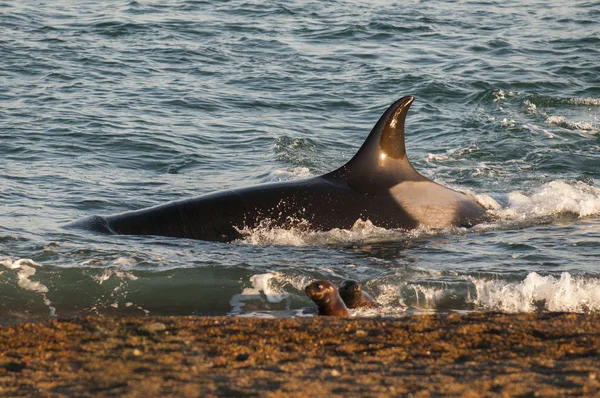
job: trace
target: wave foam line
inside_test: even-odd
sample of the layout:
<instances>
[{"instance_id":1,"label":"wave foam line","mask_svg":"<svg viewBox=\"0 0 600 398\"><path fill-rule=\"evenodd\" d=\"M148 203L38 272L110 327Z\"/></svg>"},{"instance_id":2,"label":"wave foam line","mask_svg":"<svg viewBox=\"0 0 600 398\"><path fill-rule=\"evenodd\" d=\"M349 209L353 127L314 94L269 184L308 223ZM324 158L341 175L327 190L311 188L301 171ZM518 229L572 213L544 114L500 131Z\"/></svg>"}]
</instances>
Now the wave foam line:
<instances>
[{"instance_id":1,"label":"wave foam line","mask_svg":"<svg viewBox=\"0 0 600 398\"><path fill-rule=\"evenodd\" d=\"M278 303L285 302L285 307L286 311L290 310L291 300L288 293L284 290L282 285L286 283L293 283L280 273L276 272L270 273L256 274L250 277L252 287L243 289L241 293L233 295L230 300L230 304L232 308L228 315L242 315L247 304L251 302L268 303ZM302 285L307 282L301 282Z\"/></svg>"},{"instance_id":2,"label":"wave foam line","mask_svg":"<svg viewBox=\"0 0 600 398\"><path fill-rule=\"evenodd\" d=\"M290 227L285 228L273 226L271 220L265 220L257 227L253 229L244 229L239 231L244 235L244 239L239 242L254 245L277 245L300 246L323 246L349 243L394 240L408 235L404 232L399 230L390 230L373 225L370 220L365 220L358 219L351 229L341 229L337 228L327 231L314 231L310 229L310 224L304 220L298 220Z\"/></svg>"},{"instance_id":3,"label":"wave foam line","mask_svg":"<svg viewBox=\"0 0 600 398\"><path fill-rule=\"evenodd\" d=\"M550 276L542 276L535 272L531 272L523 281L513 283L497 280L486 280L470 278L477 292L471 302L484 309L508 312L532 312L541 308L553 312L600 312L600 280L574 276L567 272L562 273L560 277Z\"/></svg>"},{"instance_id":4,"label":"wave foam line","mask_svg":"<svg viewBox=\"0 0 600 398\"><path fill-rule=\"evenodd\" d=\"M572 98L567 101L570 104L576 105L591 106L600 106L600 98L588 97L584 98Z\"/></svg>"},{"instance_id":5,"label":"wave foam line","mask_svg":"<svg viewBox=\"0 0 600 398\"><path fill-rule=\"evenodd\" d=\"M46 295L50 290L43 284L38 281L33 281L29 278L35 274L37 270L33 267L41 267L42 265L37 263L30 259L21 259L14 261L10 258L7 258L0 261L0 264L11 270L18 270L17 275L17 283L20 288L38 293L42 296L44 304L49 307L50 316L56 316L56 308L52 306L50 301Z\"/></svg>"},{"instance_id":6,"label":"wave foam line","mask_svg":"<svg viewBox=\"0 0 600 398\"><path fill-rule=\"evenodd\" d=\"M564 116L548 116L545 121L546 123L571 130L576 130L585 131L594 134L598 132L594 130L592 123L588 122L578 122L569 120Z\"/></svg>"},{"instance_id":7,"label":"wave foam line","mask_svg":"<svg viewBox=\"0 0 600 398\"><path fill-rule=\"evenodd\" d=\"M539 109L537 105L526 99L523 103L526 113L534 115L544 116L546 124L553 125L570 130L581 131L590 134L597 134L598 132L594 126L594 123L590 122L582 122L572 121L561 115L551 115ZM600 105L600 99L594 98L580 98L578 99L571 99L566 101L566 103L574 105L595 106ZM535 125L532 129L530 126L525 126L533 130L544 130ZM552 134L549 138L555 138Z\"/></svg>"},{"instance_id":8,"label":"wave foam line","mask_svg":"<svg viewBox=\"0 0 600 398\"><path fill-rule=\"evenodd\" d=\"M600 214L600 189L582 182L570 183L558 180L544 184L531 194L525 194L517 191L509 193L505 199L508 203L504 207L487 195L478 195L477 200L492 211L495 215L504 220L514 220L533 219L561 214L571 213L576 215L580 218Z\"/></svg>"},{"instance_id":9,"label":"wave foam line","mask_svg":"<svg viewBox=\"0 0 600 398\"><path fill-rule=\"evenodd\" d=\"M299 179L309 178L313 176L309 169L306 167L296 167L291 170L275 170L262 180L264 182L277 182L294 180Z\"/></svg>"}]
</instances>

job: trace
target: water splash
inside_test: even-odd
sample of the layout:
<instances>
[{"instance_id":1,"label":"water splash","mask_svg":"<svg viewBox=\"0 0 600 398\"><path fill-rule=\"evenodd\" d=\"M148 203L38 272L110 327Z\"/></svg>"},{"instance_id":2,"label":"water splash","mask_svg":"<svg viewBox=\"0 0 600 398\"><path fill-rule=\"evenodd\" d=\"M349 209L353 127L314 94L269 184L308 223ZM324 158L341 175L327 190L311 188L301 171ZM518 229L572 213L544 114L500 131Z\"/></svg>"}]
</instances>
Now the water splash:
<instances>
[{"instance_id":1,"label":"water splash","mask_svg":"<svg viewBox=\"0 0 600 398\"><path fill-rule=\"evenodd\" d=\"M504 220L533 220L549 216L571 213L579 217L584 217L600 214L600 189L582 182L571 183L559 180L546 183L530 194L526 194L518 191L510 192L505 199L509 203L495 211L495 215Z\"/></svg>"},{"instance_id":2,"label":"water splash","mask_svg":"<svg viewBox=\"0 0 600 398\"><path fill-rule=\"evenodd\" d=\"M552 276L543 276L533 271L521 282L510 282L499 280L490 280L471 278L476 292L472 300L473 304L485 310L495 310L507 312L531 312L542 309L549 311L589 312L600 312L600 279L592 278L577 277L565 272L558 277Z\"/></svg>"},{"instance_id":3,"label":"water splash","mask_svg":"<svg viewBox=\"0 0 600 398\"><path fill-rule=\"evenodd\" d=\"M47 286L38 281L32 281L30 278L37 273L35 267L42 267L42 265L37 263L30 259L21 259L14 261L11 258L7 258L0 261L0 264L11 270L17 271L17 285L22 289L34 292L40 294L44 303L49 308L49 315L52 317L56 316L56 308L51 305L51 301L46 297L49 290Z\"/></svg>"},{"instance_id":4,"label":"water splash","mask_svg":"<svg viewBox=\"0 0 600 398\"><path fill-rule=\"evenodd\" d=\"M302 289L308 282L308 278L303 277L297 278L293 278L287 277L280 273L274 272L273 273L257 274L250 277L251 287L244 288L241 293L232 296L229 302L232 308L229 315L241 315L245 313L253 313L264 308L264 304L270 303L275 304L283 303L286 311L291 311L291 301L290 294L284 290L287 284L299 290Z\"/></svg>"},{"instance_id":5,"label":"water splash","mask_svg":"<svg viewBox=\"0 0 600 398\"><path fill-rule=\"evenodd\" d=\"M551 126L557 126L569 130L582 132L588 134L597 134L598 130L595 126L596 122L586 121L573 121L563 115L554 115L550 114L539 107L535 103L528 99L523 101L525 113L532 115L537 115L544 118L544 123ZM558 102L571 105L586 106L598 106L600 103L600 99L594 98L574 98L560 101ZM542 127L525 123L524 127L528 128L533 131L539 130L544 131Z\"/></svg>"},{"instance_id":6,"label":"water splash","mask_svg":"<svg viewBox=\"0 0 600 398\"><path fill-rule=\"evenodd\" d=\"M584 106L600 106L600 98L586 97L588 98L572 98L567 101L570 104Z\"/></svg>"},{"instance_id":7,"label":"water splash","mask_svg":"<svg viewBox=\"0 0 600 398\"><path fill-rule=\"evenodd\" d=\"M101 275L91 275L92 279L100 285L112 279L115 279L116 285L111 291L107 299L103 296L97 298L96 302L90 311L97 313L102 309L108 306L112 308L117 309L121 306L128 308L134 305L132 302L127 301L128 292L127 287L129 281L134 281L138 279L133 273L114 268L106 268ZM136 308L142 311L148 316L149 312L140 306L136 306Z\"/></svg>"},{"instance_id":8,"label":"water splash","mask_svg":"<svg viewBox=\"0 0 600 398\"><path fill-rule=\"evenodd\" d=\"M297 167L290 170L276 170L268 174L268 176L263 179L263 182L277 182L309 178L313 176L309 169L306 167Z\"/></svg>"},{"instance_id":9,"label":"water splash","mask_svg":"<svg viewBox=\"0 0 600 398\"><path fill-rule=\"evenodd\" d=\"M273 227L271 220L265 220L257 227L253 229L244 229L239 231L246 237L240 243L256 245L277 245L300 246L318 246L345 245L349 243L371 243L394 240L406 240L407 237L415 235L413 232L408 233L402 230L391 230L376 226L369 220L364 220L358 219L350 229L341 229L337 228L327 231L311 231L309 222L302 220L295 222L290 228Z\"/></svg>"},{"instance_id":10,"label":"water splash","mask_svg":"<svg viewBox=\"0 0 600 398\"><path fill-rule=\"evenodd\" d=\"M598 132L594 128L592 122L577 122L569 120L564 116L548 116L545 121L546 123L571 130L577 130L586 132L590 134L595 134Z\"/></svg>"}]
</instances>

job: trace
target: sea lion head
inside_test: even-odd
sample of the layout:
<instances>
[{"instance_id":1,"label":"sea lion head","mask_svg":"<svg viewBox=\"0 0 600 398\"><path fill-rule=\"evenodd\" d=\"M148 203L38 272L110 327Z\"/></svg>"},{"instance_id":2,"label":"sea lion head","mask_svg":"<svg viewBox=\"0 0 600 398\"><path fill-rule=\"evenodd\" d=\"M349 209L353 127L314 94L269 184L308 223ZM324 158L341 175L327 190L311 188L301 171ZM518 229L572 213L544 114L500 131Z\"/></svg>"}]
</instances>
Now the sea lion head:
<instances>
[{"instance_id":1,"label":"sea lion head","mask_svg":"<svg viewBox=\"0 0 600 398\"><path fill-rule=\"evenodd\" d=\"M339 293L348 308L353 308L358 307L363 298L363 295L361 287L358 281L350 279L348 279L341 282L339 289Z\"/></svg>"},{"instance_id":2,"label":"sea lion head","mask_svg":"<svg viewBox=\"0 0 600 398\"><path fill-rule=\"evenodd\" d=\"M316 303L318 310L318 315L335 316L340 316L345 317L349 316L348 310L340 296L336 288L331 282L320 280L311 283L305 287L305 293L312 301Z\"/></svg>"},{"instance_id":3,"label":"sea lion head","mask_svg":"<svg viewBox=\"0 0 600 398\"><path fill-rule=\"evenodd\" d=\"M340 294L343 292L346 293L350 294L357 295L362 293L361 287L358 281L350 279L347 279L342 281L339 288Z\"/></svg>"},{"instance_id":4,"label":"sea lion head","mask_svg":"<svg viewBox=\"0 0 600 398\"><path fill-rule=\"evenodd\" d=\"M371 295L364 291L362 289L358 281L349 279L341 282L339 289L339 294L346 306L353 309L358 308L378 308L380 306Z\"/></svg>"},{"instance_id":5,"label":"sea lion head","mask_svg":"<svg viewBox=\"0 0 600 398\"><path fill-rule=\"evenodd\" d=\"M311 283L305 287L305 292L308 297L312 300L316 302L320 302L330 296L334 294L336 290L334 285L328 281L320 280Z\"/></svg>"}]
</instances>

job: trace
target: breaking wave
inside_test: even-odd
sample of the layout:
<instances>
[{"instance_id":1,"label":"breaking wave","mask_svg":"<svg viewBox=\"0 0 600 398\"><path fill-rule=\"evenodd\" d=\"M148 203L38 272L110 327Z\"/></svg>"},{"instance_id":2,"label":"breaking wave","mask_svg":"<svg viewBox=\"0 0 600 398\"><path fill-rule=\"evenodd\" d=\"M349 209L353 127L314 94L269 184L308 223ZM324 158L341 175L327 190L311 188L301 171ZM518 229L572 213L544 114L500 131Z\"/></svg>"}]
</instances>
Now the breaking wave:
<instances>
[{"instance_id":1,"label":"breaking wave","mask_svg":"<svg viewBox=\"0 0 600 398\"><path fill-rule=\"evenodd\" d=\"M543 276L533 271L521 282L509 282L497 280L488 280L471 278L476 292L472 302L481 309L508 312L532 312L536 310L578 312L600 312L600 279L592 278L577 277L565 272L558 277L554 276Z\"/></svg>"},{"instance_id":2,"label":"breaking wave","mask_svg":"<svg viewBox=\"0 0 600 398\"><path fill-rule=\"evenodd\" d=\"M543 185L530 193L512 192L504 196L499 196L497 201L485 195L477 198L486 203L500 220L510 221L515 220L530 220L534 221L551 216L571 214L578 218L600 214L600 189L588 184L581 182L570 183L565 181L553 181Z\"/></svg>"},{"instance_id":3,"label":"breaking wave","mask_svg":"<svg viewBox=\"0 0 600 398\"><path fill-rule=\"evenodd\" d=\"M600 279L594 277L578 276L565 272L559 275L542 275L531 271L523 280L515 281L468 276L458 276L454 281L434 286L421 284L417 282L399 281L393 283L383 280L372 280L364 287L382 307L376 309L360 310L352 310L350 315L367 316L400 316L408 312L452 311L456 310L471 311L498 311L511 313L524 312L577 312L581 313L600 312ZM292 299L295 294L303 297L303 288L313 280L306 276L286 276L280 273L255 274L249 279L252 285L230 299L231 310L230 315L266 315L264 304L279 304L279 316L284 313L288 316L311 315L310 307L315 307L304 297L307 307L301 310L293 310Z\"/></svg>"},{"instance_id":4,"label":"breaking wave","mask_svg":"<svg viewBox=\"0 0 600 398\"><path fill-rule=\"evenodd\" d=\"M56 316L56 309L47 297L49 290L47 286L38 281L35 281L30 278L36 274L36 268L42 267L42 265L37 263L30 259L21 259L13 261L11 258L6 258L0 261L0 265L1 265L16 273L18 287L26 291L30 291L40 295L44 303L48 308L50 317Z\"/></svg>"}]
</instances>

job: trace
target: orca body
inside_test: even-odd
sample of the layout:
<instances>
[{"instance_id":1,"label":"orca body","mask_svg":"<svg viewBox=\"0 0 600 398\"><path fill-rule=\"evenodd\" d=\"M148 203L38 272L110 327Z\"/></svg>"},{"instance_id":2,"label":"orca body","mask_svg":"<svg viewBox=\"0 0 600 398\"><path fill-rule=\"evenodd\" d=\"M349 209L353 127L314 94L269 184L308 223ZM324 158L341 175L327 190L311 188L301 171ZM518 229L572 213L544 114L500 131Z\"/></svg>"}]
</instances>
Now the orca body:
<instances>
[{"instance_id":1,"label":"orca body","mask_svg":"<svg viewBox=\"0 0 600 398\"><path fill-rule=\"evenodd\" d=\"M229 242L242 237L240 230L265 225L272 227L288 227L299 224L306 225L310 230L325 231L337 228L349 230L358 219L369 220L376 226L409 230L421 227L430 228L469 227L488 219L485 209L467 195L442 186L427 179L413 168L406 155L404 128L406 115L414 97L403 97L390 106L381 117L356 155L344 166L327 174L314 178L262 185L218 192L186 200L177 201L145 209L108 216L92 216L69 225L114 234L168 236L203 240Z\"/></svg>"}]
</instances>

